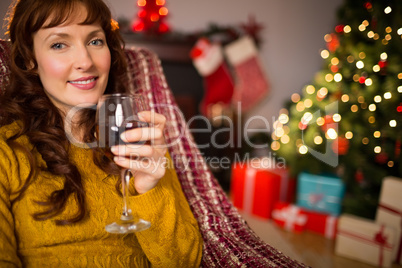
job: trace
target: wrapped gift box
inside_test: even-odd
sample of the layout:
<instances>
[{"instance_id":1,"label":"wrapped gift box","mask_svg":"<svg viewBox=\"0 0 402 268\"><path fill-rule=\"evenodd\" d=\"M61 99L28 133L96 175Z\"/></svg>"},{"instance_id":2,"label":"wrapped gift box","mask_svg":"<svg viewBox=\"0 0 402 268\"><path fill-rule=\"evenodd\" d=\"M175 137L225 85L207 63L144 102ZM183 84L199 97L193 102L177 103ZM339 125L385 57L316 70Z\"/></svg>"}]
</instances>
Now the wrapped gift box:
<instances>
[{"instance_id":1,"label":"wrapped gift box","mask_svg":"<svg viewBox=\"0 0 402 268\"><path fill-rule=\"evenodd\" d=\"M376 214L376 222L379 223L386 224L396 229L396 238L395 236L396 245L393 252L393 259L397 264L402 264L402 234L401 230L402 222L402 179L393 177L387 177L383 180L380 194L379 203Z\"/></svg>"},{"instance_id":2,"label":"wrapped gift box","mask_svg":"<svg viewBox=\"0 0 402 268\"><path fill-rule=\"evenodd\" d=\"M248 166L255 168L259 170L263 169L272 173L280 176L280 187L279 200L283 202L293 203L294 201L296 186L296 179L291 177L290 176L289 169L283 166L278 164L274 158L270 157L261 157L257 158L253 158L249 163L251 164Z\"/></svg>"},{"instance_id":3,"label":"wrapped gift box","mask_svg":"<svg viewBox=\"0 0 402 268\"><path fill-rule=\"evenodd\" d=\"M302 232L305 228L307 221L307 216L303 210L299 207L295 205L284 202L276 202L276 203L272 212L272 218L275 224L288 231Z\"/></svg>"},{"instance_id":4,"label":"wrapped gift box","mask_svg":"<svg viewBox=\"0 0 402 268\"><path fill-rule=\"evenodd\" d=\"M335 253L337 255L353 259L380 267L391 267L392 261L392 250L394 246L395 230L391 227L366 219L350 215L343 214L339 217L337 235L336 234Z\"/></svg>"},{"instance_id":5,"label":"wrapped gift box","mask_svg":"<svg viewBox=\"0 0 402 268\"><path fill-rule=\"evenodd\" d=\"M340 178L321 175L317 175L306 173L302 173L298 176L297 195L297 205L301 206L310 210L328 213L336 216L340 214L341 210L341 205L345 190L344 184Z\"/></svg>"},{"instance_id":6,"label":"wrapped gift box","mask_svg":"<svg viewBox=\"0 0 402 268\"><path fill-rule=\"evenodd\" d=\"M334 239L336 235L337 225L338 221L338 217L329 214L308 210L304 210L305 215L307 216L307 220L305 228L306 230L314 232L322 235L330 239Z\"/></svg>"},{"instance_id":7,"label":"wrapped gift box","mask_svg":"<svg viewBox=\"0 0 402 268\"><path fill-rule=\"evenodd\" d=\"M266 169L256 167L249 163L234 163L232 167L231 190L231 196L234 206L247 213L268 219L270 218L275 202L279 201L280 192L281 176L277 174L273 173Z\"/></svg>"}]
</instances>

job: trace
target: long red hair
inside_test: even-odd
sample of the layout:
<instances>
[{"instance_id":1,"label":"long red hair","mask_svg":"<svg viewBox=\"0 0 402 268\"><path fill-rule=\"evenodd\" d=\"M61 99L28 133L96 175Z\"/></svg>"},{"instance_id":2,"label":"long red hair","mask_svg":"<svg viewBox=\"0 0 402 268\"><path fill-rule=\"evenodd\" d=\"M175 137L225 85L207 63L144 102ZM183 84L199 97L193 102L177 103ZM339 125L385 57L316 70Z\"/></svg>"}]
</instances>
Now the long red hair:
<instances>
[{"instance_id":1,"label":"long red hair","mask_svg":"<svg viewBox=\"0 0 402 268\"><path fill-rule=\"evenodd\" d=\"M36 71L38 66L33 51L33 34L43 27L53 27L66 22L74 11L77 4L82 4L86 7L87 15L83 20L82 24L100 23L105 33L108 46L110 50L112 59L108 83L105 93L125 92L124 86L126 67L126 63L123 49L124 43L118 31L116 23L112 19L110 10L102 0L18 0L11 13L8 33L12 43L10 67L11 71L10 82L4 94L0 100L3 115L0 119L0 125L5 125L17 120L22 123L20 131L8 140L9 145L17 149L23 150L30 160L31 171L20 193L20 197L39 172L45 170L55 175L63 176L65 180L63 189L50 193L46 200L37 202L45 207L45 210L34 214L33 217L38 220L45 220L60 214L64 209L67 199L71 196L75 197L79 210L72 218L56 221L57 224L69 224L79 221L86 216L85 197L81 176L75 165L70 162L68 152L70 144L64 130L63 116L46 95ZM83 141L90 142L94 140L95 125L94 110L88 109L82 116L80 125L86 134ZM34 147L41 155L47 167L39 166L32 152L17 143L16 139L22 135L26 135ZM94 158L96 164L103 169L111 172L116 171L116 166L110 161L101 157ZM95 149L94 154L99 156Z\"/></svg>"}]
</instances>

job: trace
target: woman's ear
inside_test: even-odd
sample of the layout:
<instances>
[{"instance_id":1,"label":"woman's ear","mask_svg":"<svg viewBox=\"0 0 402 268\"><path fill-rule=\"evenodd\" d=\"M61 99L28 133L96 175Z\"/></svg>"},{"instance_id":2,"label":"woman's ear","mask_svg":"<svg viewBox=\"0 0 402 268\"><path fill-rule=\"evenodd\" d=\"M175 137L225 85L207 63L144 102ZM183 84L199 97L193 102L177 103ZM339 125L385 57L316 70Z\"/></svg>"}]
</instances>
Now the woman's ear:
<instances>
[{"instance_id":1,"label":"woman's ear","mask_svg":"<svg viewBox=\"0 0 402 268\"><path fill-rule=\"evenodd\" d=\"M34 61L32 60L30 60L26 65L28 71L29 71L35 74L36 75L38 75L38 72L37 67Z\"/></svg>"}]
</instances>

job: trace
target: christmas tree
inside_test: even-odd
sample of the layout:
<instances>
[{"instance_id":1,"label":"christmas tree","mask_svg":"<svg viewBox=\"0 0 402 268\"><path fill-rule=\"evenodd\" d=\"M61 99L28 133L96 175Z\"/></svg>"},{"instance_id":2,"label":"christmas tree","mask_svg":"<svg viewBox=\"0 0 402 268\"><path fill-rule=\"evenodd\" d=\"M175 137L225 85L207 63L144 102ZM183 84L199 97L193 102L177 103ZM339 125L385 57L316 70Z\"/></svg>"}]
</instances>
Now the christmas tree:
<instances>
[{"instance_id":1,"label":"christmas tree","mask_svg":"<svg viewBox=\"0 0 402 268\"><path fill-rule=\"evenodd\" d=\"M137 5L139 8L136 21L132 24L132 30L135 32L144 32L148 34L162 34L167 32L170 30L168 24L164 21L168 13L168 9L164 6L165 4L165 0L138 0Z\"/></svg>"},{"instance_id":2,"label":"christmas tree","mask_svg":"<svg viewBox=\"0 0 402 268\"><path fill-rule=\"evenodd\" d=\"M322 70L318 72L310 84L305 86L300 94L294 93L286 108L282 110L274 126L271 148L286 159L292 174L296 177L302 170L317 174L336 173L346 183L346 193L343 203L343 212L370 218L374 218L380 190L383 178L387 176L402 177L401 149L402 133L402 0L346 0L338 12L338 22L333 32L324 36L327 47L320 52L324 62Z\"/></svg>"}]
</instances>

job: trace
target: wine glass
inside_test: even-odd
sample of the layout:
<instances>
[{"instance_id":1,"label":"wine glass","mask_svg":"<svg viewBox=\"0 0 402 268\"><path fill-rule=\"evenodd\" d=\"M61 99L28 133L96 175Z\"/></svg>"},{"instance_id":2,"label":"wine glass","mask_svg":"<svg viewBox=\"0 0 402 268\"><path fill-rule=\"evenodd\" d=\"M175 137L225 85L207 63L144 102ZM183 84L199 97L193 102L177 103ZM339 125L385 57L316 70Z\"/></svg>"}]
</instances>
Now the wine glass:
<instances>
[{"instance_id":1,"label":"wine glass","mask_svg":"<svg viewBox=\"0 0 402 268\"><path fill-rule=\"evenodd\" d=\"M112 160L114 156L110 150L113 145L122 145L126 144L121 138L122 133L128 130L135 128L148 127L148 123L139 120L137 113L147 109L144 101L141 95L137 94L106 94L101 97L98 103L96 112L97 128L97 133L96 137L98 141L98 145L105 155ZM115 222L110 224L105 227L106 231L110 233L129 233L141 231L150 228L150 222L140 219L135 219L130 208L128 203L129 189L129 184L131 176L131 170L120 167L121 177L122 191L123 207L121 217ZM139 145L145 142L137 142Z\"/></svg>"}]
</instances>

